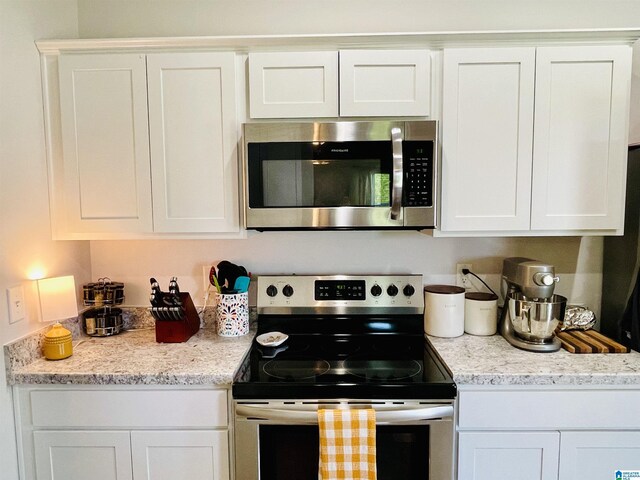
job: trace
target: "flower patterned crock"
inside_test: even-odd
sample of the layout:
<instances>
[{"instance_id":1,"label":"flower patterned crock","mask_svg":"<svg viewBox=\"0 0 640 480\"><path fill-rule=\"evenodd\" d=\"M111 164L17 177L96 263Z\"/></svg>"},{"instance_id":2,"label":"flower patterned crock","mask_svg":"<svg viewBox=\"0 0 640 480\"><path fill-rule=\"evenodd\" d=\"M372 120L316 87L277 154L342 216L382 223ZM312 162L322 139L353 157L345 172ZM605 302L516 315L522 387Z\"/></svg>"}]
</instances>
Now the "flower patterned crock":
<instances>
[{"instance_id":1,"label":"flower patterned crock","mask_svg":"<svg viewBox=\"0 0 640 480\"><path fill-rule=\"evenodd\" d=\"M216 295L216 322L217 334L221 336L240 336L249 333L249 321L248 292L235 294L220 294Z\"/></svg>"}]
</instances>

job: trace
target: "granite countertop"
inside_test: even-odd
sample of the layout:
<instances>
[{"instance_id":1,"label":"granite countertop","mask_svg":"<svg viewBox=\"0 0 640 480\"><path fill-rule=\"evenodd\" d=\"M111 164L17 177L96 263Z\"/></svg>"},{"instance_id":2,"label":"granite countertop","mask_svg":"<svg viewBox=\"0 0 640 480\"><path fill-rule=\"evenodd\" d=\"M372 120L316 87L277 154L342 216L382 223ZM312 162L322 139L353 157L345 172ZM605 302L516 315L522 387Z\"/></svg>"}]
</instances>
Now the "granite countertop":
<instances>
[{"instance_id":1,"label":"granite countertop","mask_svg":"<svg viewBox=\"0 0 640 480\"><path fill-rule=\"evenodd\" d=\"M24 365L14 366L8 373L8 381L12 384L83 384L174 385L230 385L235 372L252 341L255 332L239 337L219 337L213 329L202 329L186 342L165 344L155 342L155 328L143 328L124 332L110 337L84 337L78 342L74 342L73 356L63 360L49 361L42 357Z\"/></svg>"},{"instance_id":2,"label":"granite countertop","mask_svg":"<svg viewBox=\"0 0 640 480\"><path fill-rule=\"evenodd\" d=\"M10 348L7 377L10 384L51 384L230 385L237 368L251 344L255 331L255 325L250 334L240 337L219 337L212 328L204 328L184 343L162 344L155 341L154 327L129 330L112 337L80 337L80 342L74 342L74 354L66 360L49 361L40 356L21 360L16 357L26 349L23 345ZM455 338L428 337L453 374L454 381L460 386L469 385L568 385L633 385L640 386L640 353L614 354L573 354L562 350L552 353L533 353L514 348L499 335L485 337L466 334Z\"/></svg>"},{"instance_id":3,"label":"granite countertop","mask_svg":"<svg viewBox=\"0 0 640 480\"><path fill-rule=\"evenodd\" d=\"M485 336L464 335L454 338L428 337L453 374L454 381L459 385L525 385L529 386L542 385L585 385L589 386L602 385L635 385L640 387L640 353L634 352L623 354L573 354L562 349L552 353L537 353L524 351L511 346L501 335Z\"/></svg>"}]
</instances>

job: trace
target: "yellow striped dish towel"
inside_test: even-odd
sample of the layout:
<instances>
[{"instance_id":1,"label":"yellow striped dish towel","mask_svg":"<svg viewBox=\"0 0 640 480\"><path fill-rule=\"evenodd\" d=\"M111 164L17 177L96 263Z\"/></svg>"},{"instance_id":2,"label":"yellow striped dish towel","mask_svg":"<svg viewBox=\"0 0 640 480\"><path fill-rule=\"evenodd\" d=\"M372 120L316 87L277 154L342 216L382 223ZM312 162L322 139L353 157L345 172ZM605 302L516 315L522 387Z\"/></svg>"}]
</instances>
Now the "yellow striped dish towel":
<instances>
[{"instance_id":1,"label":"yellow striped dish towel","mask_svg":"<svg viewBox=\"0 0 640 480\"><path fill-rule=\"evenodd\" d=\"M319 471L319 480L376 480L376 448L375 411L371 409L353 409L349 410L333 409L318 409L320 450Z\"/></svg>"}]
</instances>

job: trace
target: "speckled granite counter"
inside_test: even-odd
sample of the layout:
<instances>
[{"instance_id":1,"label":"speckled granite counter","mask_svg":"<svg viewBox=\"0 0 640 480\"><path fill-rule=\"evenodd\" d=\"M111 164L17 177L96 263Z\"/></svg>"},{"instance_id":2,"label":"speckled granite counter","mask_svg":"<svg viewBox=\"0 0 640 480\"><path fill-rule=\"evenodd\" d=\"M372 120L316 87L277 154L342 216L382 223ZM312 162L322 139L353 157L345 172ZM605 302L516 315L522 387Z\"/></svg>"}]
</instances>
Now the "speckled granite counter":
<instances>
[{"instance_id":1,"label":"speckled granite counter","mask_svg":"<svg viewBox=\"0 0 640 480\"><path fill-rule=\"evenodd\" d=\"M162 344L155 341L155 328L126 331L111 337L83 337L78 344L74 343L74 354L65 360L51 361L40 358L24 365L13 366L8 372L8 383L15 384L102 384L157 385L161 384L186 385L213 385L230 384L234 373L252 341L254 333L239 337L219 337L213 329L202 329L185 343Z\"/></svg>"},{"instance_id":2,"label":"speckled granite counter","mask_svg":"<svg viewBox=\"0 0 640 480\"><path fill-rule=\"evenodd\" d=\"M112 337L99 338L82 336L71 357L60 361L48 361L43 358L18 358L18 351L28 350L23 346L10 350L7 377L9 384L66 384L215 385L230 384L234 373L253 340L254 331L244 337L227 338L217 336L212 328L203 328L187 342L174 344L159 344L155 342L155 331L152 327L127 331ZM514 348L498 335L485 337L466 335L455 338L428 337L453 374L455 382L459 385L633 385L640 387L640 353L618 354L572 354L562 350L552 353L531 353Z\"/></svg>"},{"instance_id":3,"label":"speckled granite counter","mask_svg":"<svg viewBox=\"0 0 640 480\"><path fill-rule=\"evenodd\" d=\"M454 380L458 385L633 385L640 387L640 353L632 352L625 354L572 354L562 349L553 353L536 353L524 351L513 347L500 335L485 337L466 334L456 338L445 338L429 337L429 339L452 372Z\"/></svg>"}]
</instances>

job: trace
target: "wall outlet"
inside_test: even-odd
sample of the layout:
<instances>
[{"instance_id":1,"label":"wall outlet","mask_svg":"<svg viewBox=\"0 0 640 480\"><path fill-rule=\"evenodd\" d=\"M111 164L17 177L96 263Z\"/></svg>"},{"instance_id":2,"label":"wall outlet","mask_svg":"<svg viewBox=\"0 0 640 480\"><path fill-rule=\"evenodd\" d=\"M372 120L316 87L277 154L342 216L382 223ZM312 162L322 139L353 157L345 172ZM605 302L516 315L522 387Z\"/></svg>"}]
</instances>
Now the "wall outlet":
<instances>
[{"instance_id":1,"label":"wall outlet","mask_svg":"<svg viewBox=\"0 0 640 480\"><path fill-rule=\"evenodd\" d=\"M14 323L24 319L25 317L24 293L24 289L22 285L18 286L7 289L8 304L9 310L9 323Z\"/></svg>"},{"instance_id":2,"label":"wall outlet","mask_svg":"<svg viewBox=\"0 0 640 480\"><path fill-rule=\"evenodd\" d=\"M465 288L466 291L471 288L470 280L469 275L464 275L462 272L463 269L467 269L472 270L472 264L462 264L460 263L456 265L456 285Z\"/></svg>"}]
</instances>

